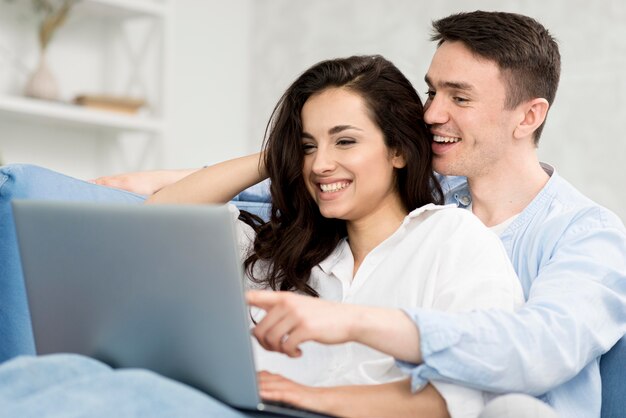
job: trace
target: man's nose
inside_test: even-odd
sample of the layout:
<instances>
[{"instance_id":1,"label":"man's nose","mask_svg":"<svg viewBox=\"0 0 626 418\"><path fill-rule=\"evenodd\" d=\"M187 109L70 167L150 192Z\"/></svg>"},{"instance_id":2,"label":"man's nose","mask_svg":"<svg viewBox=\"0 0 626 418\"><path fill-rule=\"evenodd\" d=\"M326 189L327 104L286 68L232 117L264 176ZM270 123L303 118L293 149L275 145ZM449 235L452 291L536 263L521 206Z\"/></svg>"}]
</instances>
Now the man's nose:
<instances>
[{"instance_id":1,"label":"man's nose","mask_svg":"<svg viewBox=\"0 0 626 418\"><path fill-rule=\"evenodd\" d=\"M447 122L449 117L449 114L443 99L436 95L433 98L429 99L425 105L424 120L428 125L443 124Z\"/></svg>"}]
</instances>

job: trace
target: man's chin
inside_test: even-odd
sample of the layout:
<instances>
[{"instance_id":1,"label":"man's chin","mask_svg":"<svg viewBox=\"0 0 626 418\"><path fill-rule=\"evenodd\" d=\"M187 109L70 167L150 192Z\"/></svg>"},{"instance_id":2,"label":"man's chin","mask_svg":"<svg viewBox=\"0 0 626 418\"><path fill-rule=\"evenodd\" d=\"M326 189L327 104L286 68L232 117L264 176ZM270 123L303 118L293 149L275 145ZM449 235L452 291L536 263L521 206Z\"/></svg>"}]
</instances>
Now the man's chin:
<instances>
[{"instance_id":1,"label":"man's chin","mask_svg":"<svg viewBox=\"0 0 626 418\"><path fill-rule=\"evenodd\" d=\"M462 174L457 174L457 171L455 170L451 167L445 165L441 165L433 164L433 170L437 173L443 176L457 176Z\"/></svg>"},{"instance_id":2,"label":"man's chin","mask_svg":"<svg viewBox=\"0 0 626 418\"><path fill-rule=\"evenodd\" d=\"M433 160L432 166L434 171L439 174L445 176L466 176L466 171L464 170L456 164L452 163L451 165L450 161L445 161L443 158L435 156Z\"/></svg>"}]
</instances>

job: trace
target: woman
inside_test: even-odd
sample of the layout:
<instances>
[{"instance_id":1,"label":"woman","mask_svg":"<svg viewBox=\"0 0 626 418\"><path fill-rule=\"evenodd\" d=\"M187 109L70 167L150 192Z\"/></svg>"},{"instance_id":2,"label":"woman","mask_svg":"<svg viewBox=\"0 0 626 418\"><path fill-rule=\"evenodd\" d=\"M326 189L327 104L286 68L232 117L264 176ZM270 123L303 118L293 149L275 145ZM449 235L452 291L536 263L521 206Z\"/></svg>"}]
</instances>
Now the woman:
<instances>
[{"instance_id":1,"label":"woman","mask_svg":"<svg viewBox=\"0 0 626 418\"><path fill-rule=\"evenodd\" d=\"M269 176L271 183L272 206L270 219L266 223L242 213L239 232L244 263L251 287L291 291L328 300L393 308L418 306L435 309L461 311L488 307L512 309L522 302L521 289L499 239L467 211L437 205L442 195L432 174L430 135L422 119L422 103L410 83L392 63L377 55L324 61L308 69L291 85L280 100L270 122L263 153L233 160L203 169L162 190L150 198L149 203L226 203L236 194ZM256 331L262 345L300 357L299 363L277 364L277 359L261 354L261 366L289 376L302 383L318 386L368 385L399 381L403 378L392 357L355 342L323 347L316 343L292 344L299 339L290 330L291 315L286 317L286 325L274 328L272 335ZM345 387L316 392L315 402L303 406L340 415L359 415L362 411L377 416L406 414L415 400L410 396L391 405L374 396L347 395ZM453 416L475 416L483 408L483 393L437 382L433 383ZM261 374L261 388L267 396L277 381L273 375ZM388 340L383 343L402 345L401 341Z\"/></svg>"}]
</instances>

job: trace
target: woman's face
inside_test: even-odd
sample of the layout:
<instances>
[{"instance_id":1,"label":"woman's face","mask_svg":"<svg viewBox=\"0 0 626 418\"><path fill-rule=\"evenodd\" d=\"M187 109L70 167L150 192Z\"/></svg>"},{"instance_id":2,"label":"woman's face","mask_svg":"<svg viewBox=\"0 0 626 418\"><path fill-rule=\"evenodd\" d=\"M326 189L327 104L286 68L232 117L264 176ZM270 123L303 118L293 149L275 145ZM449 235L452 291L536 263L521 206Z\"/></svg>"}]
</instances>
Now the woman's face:
<instances>
[{"instance_id":1,"label":"woman's face","mask_svg":"<svg viewBox=\"0 0 626 418\"><path fill-rule=\"evenodd\" d=\"M396 210L401 203L395 184L394 169L404 167L403 157L393 155L385 144L382 131L371 119L365 103L360 95L349 90L340 88L330 88L310 97L304 104L301 114L303 127L302 144L304 151L303 175L306 186L324 217L342 219L348 221L356 221L377 215L384 215L387 210Z\"/></svg>"}]
</instances>

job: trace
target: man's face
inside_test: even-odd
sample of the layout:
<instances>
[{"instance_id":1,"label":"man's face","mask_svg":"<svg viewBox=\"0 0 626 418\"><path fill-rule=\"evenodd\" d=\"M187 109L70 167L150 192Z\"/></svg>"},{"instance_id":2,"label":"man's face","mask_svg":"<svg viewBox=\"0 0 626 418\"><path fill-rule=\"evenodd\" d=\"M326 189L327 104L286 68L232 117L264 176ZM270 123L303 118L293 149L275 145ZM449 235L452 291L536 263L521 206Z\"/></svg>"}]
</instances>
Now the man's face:
<instances>
[{"instance_id":1,"label":"man's face","mask_svg":"<svg viewBox=\"0 0 626 418\"><path fill-rule=\"evenodd\" d=\"M509 110L505 110L506 86L496 63L476 56L461 42L452 42L446 41L437 49L425 78L428 86L428 96L425 106L425 120L434 136L432 145L433 153L433 166L436 172L446 175L462 175L471 178L496 174L498 168L506 165L505 155L513 143L513 132L517 122L515 118L520 114Z\"/></svg>"}]
</instances>

